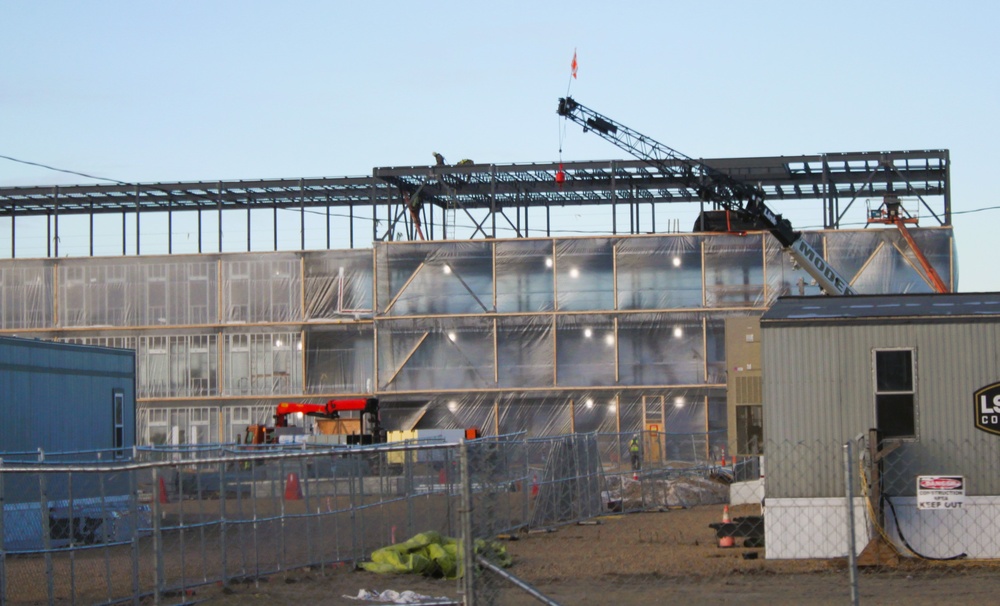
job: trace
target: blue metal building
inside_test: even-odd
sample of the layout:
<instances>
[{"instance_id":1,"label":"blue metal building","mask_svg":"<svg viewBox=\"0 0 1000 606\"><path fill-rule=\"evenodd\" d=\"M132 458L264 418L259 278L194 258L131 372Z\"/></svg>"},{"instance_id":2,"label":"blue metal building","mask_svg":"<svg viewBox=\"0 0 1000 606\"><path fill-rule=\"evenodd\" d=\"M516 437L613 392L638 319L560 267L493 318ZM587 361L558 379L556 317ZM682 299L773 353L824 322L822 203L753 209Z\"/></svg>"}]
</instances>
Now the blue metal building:
<instances>
[{"instance_id":1,"label":"blue metal building","mask_svg":"<svg viewBox=\"0 0 1000 606\"><path fill-rule=\"evenodd\" d=\"M130 456L136 435L135 394L135 352L131 350L10 337L0 337L0 455L8 458L43 449L46 453L106 450Z\"/></svg>"}]
</instances>

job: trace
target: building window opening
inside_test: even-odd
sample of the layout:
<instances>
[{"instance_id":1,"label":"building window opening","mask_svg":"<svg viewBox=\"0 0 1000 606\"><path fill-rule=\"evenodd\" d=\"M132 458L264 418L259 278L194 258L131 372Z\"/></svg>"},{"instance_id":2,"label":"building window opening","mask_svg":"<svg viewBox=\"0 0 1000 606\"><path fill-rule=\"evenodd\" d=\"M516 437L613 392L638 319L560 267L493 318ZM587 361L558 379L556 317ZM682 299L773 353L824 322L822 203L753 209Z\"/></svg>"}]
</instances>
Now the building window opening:
<instances>
[{"instance_id":1,"label":"building window opening","mask_svg":"<svg viewBox=\"0 0 1000 606\"><path fill-rule=\"evenodd\" d=\"M123 391L116 388L113 392L113 443L114 457L117 459L124 458L125 454L124 448L125 444L124 395Z\"/></svg>"},{"instance_id":2,"label":"building window opening","mask_svg":"<svg viewBox=\"0 0 1000 606\"><path fill-rule=\"evenodd\" d=\"M916 438L916 413L913 362L913 351L908 349L878 350L874 351L875 361L875 391L876 425L883 439L896 438Z\"/></svg>"}]
</instances>

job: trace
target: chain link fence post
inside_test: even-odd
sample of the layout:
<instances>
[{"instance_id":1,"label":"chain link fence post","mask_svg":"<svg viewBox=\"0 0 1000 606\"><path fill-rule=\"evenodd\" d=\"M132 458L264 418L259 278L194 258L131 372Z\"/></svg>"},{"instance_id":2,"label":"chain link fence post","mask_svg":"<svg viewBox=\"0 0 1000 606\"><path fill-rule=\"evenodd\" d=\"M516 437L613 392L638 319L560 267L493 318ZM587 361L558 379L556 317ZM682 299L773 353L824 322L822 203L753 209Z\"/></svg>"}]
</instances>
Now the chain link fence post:
<instances>
[{"instance_id":1,"label":"chain link fence post","mask_svg":"<svg viewBox=\"0 0 1000 606\"><path fill-rule=\"evenodd\" d=\"M110 550L106 548L110 541L110 535L109 524L101 523L102 542L105 547L103 551L105 581L107 593L107 602L113 601L113 585L111 571L111 557ZM102 471L98 476L98 490L100 509L107 516L109 511L106 494L105 475ZM102 461L102 453L97 453L97 460L99 466ZM0 602L2 602L2 596L0 596Z\"/></svg>"},{"instance_id":2,"label":"chain link fence post","mask_svg":"<svg viewBox=\"0 0 1000 606\"><path fill-rule=\"evenodd\" d=\"M852 606L858 606L859 602L858 585L858 573L854 510L854 493L853 452L852 443L849 441L843 445L844 453L845 493L847 529L846 536L847 540L851 602Z\"/></svg>"},{"instance_id":3,"label":"chain link fence post","mask_svg":"<svg viewBox=\"0 0 1000 606\"><path fill-rule=\"evenodd\" d=\"M158 481L162 478L159 467L152 467L152 477L153 497L152 502L152 528L153 534L152 539L155 562L154 571L154 604L160 604L164 581L164 574L163 555L164 547L162 538L161 517L161 501L166 499L165 488L160 485Z\"/></svg>"},{"instance_id":4,"label":"chain link fence post","mask_svg":"<svg viewBox=\"0 0 1000 606\"><path fill-rule=\"evenodd\" d=\"M138 470L132 469L127 471L129 490L129 504L131 520L131 535L130 539L131 545L132 586L133 590L133 605L138 606L140 602L139 563L140 556L139 543L139 511L137 479L136 476ZM135 449L133 449L133 460L135 460Z\"/></svg>"},{"instance_id":5,"label":"chain link fence post","mask_svg":"<svg viewBox=\"0 0 1000 606\"><path fill-rule=\"evenodd\" d=\"M3 458L0 456L0 604L7 604L6 581L6 557L4 521L4 485Z\"/></svg>"},{"instance_id":6,"label":"chain link fence post","mask_svg":"<svg viewBox=\"0 0 1000 606\"><path fill-rule=\"evenodd\" d=\"M54 576L52 556L51 533L51 523L49 517L49 509L47 491L47 479L44 469L45 453L40 447L38 451L39 475L39 503L40 523L44 556L47 594L50 603L54 603Z\"/></svg>"},{"instance_id":7,"label":"chain link fence post","mask_svg":"<svg viewBox=\"0 0 1000 606\"><path fill-rule=\"evenodd\" d=\"M475 606L475 560L474 556L475 542L472 529L472 509L473 505L471 476L469 467L468 448L467 442L463 439L460 443L459 449L461 482L460 491L462 500L461 509L462 569L464 600L465 606Z\"/></svg>"}]
</instances>

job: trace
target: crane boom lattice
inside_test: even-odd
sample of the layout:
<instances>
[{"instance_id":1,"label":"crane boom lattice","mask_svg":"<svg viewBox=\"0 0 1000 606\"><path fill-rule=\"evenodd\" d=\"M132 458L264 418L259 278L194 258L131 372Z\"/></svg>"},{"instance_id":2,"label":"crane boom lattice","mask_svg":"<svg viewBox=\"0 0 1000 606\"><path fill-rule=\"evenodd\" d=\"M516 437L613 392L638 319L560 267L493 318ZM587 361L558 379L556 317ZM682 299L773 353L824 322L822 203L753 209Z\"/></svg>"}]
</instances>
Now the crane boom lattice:
<instances>
[{"instance_id":1,"label":"crane boom lattice","mask_svg":"<svg viewBox=\"0 0 1000 606\"><path fill-rule=\"evenodd\" d=\"M803 239L800 232L793 229L789 221L773 211L764 204L765 193L761 187L741 181L704 163L689 157L659 142L582 105L570 97L559 98L558 114L582 126L585 132L591 131L678 181L685 187L695 191L700 199L728 213L734 214L752 229L768 230L781 245L816 281L827 294L845 295L856 294L849 282L827 263L820 253Z\"/></svg>"}]
</instances>

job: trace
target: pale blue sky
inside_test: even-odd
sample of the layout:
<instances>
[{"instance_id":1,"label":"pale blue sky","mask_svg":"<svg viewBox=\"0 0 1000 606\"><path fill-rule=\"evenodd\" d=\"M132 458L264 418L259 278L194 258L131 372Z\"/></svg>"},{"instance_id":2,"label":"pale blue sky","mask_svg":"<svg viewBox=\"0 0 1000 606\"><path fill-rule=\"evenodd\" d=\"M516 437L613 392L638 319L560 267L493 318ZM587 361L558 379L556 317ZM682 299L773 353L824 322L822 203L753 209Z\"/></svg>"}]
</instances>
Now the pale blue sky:
<instances>
[{"instance_id":1,"label":"pale blue sky","mask_svg":"<svg viewBox=\"0 0 1000 606\"><path fill-rule=\"evenodd\" d=\"M1000 157L1000 79L997 74L999 2L566 2L562 3L219 1L179 2L0 0L0 154L131 182L286 177L368 175L374 166L427 165L438 150L451 161L465 158L494 163L555 161L559 156L558 97L566 95L573 48L579 50L579 76L569 92L581 102L694 158L950 148L953 205L961 290L1000 290L995 235L1000 229L1000 210L961 213L1000 205L996 188L989 185ZM626 158L626 154L596 136L568 127L562 151L565 160ZM0 160L0 185L84 184L87 179ZM775 204L801 228L819 226L819 214ZM0 225L0 255L9 256L9 223ZM584 210L573 227L588 224Z\"/></svg>"}]
</instances>

